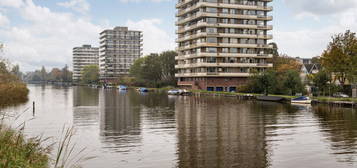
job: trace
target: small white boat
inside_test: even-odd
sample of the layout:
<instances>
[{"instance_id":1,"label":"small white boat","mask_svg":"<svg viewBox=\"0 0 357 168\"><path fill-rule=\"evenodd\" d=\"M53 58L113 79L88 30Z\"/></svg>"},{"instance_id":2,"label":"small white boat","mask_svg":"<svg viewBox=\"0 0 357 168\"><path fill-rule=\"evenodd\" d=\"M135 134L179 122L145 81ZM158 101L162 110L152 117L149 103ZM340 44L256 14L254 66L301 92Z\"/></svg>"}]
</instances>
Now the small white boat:
<instances>
[{"instance_id":1,"label":"small white boat","mask_svg":"<svg viewBox=\"0 0 357 168\"><path fill-rule=\"evenodd\" d=\"M128 87L124 85L120 85L117 87L118 89L123 91L128 89Z\"/></svg>"},{"instance_id":2,"label":"small white boat","mask_svg":"<svg viewBox=\"0 0 357 168\"><path fill-rule=\"evenodd\" d=\"M311 104L312 100L308 97L304 96L302 96L291 100L291 103L302 104Z\"/></svg>"}]
</instances>

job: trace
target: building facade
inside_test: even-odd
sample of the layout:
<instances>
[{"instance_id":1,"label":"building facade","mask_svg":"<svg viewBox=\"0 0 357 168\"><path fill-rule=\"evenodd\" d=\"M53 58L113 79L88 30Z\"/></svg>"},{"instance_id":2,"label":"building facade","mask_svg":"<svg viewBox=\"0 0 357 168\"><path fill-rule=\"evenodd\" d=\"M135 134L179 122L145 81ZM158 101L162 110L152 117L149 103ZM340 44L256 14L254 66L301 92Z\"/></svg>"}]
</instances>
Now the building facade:
<instances>
[{"instance_id":1,"label":"building facade","mask_svg":"<svg viewBox=\"0 0 357 168\"><path fill-rule=\"evenodd\" d=\"M81 73L84 67L90 65L99 65L99 48L97 47L93 47L90 45L84 45L81 47L77 47L73 48L73 81L78 82L81 78Z\"/></svg>"},{"instance_id":2,"label":"building facade","mask_svg":"<svg viewBox=\"0 0 357 168\"><path fill-rule=\"evenodd\" d=\"M103 80L112 80L129 74L129 70L134 61L139 58L142 54L142 31L136 31L130 30L126 27L116 27L110 30L105 30L100 33L100 78Z\"/></svg>"},{"instance_id":3,"label":"building facade","mask_svg":"<svg viewBox=\"0 0 357 168\"><path fill-rule=\"evenodd\" d=\"M246 83L248 77L254 72L262 72L274 66L271 60L273 56L267 52L274 46L268 45L268 40L272 40L272 35L268 35L268 31L272 30L272 26L267 23L273 19L267 14L274 9L267 5L273 0L180 0L176 6L178 20L176 24L178 28L177 32L178 54L175 67L177 71L176 76L180 87L213 91L237 91L237 87Z\"/></svg>"}]
</instances>

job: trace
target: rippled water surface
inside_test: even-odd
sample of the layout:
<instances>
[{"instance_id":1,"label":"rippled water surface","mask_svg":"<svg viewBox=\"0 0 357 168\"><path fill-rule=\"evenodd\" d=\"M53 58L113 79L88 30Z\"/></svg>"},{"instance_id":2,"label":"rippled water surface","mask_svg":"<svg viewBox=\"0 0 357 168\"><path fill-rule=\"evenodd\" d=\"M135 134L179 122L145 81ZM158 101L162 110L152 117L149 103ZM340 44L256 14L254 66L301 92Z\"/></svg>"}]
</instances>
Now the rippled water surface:
<instances>
[{"instance_id":1,"label":"rippled water surface","mask_svg":"<svg viewBox=\"0 0 357 168\"><path fill-rule=\"evenodd\" d=\"M300 168L304 167L315 168L328 167L334 168L357 167L357 113L351 109L331 108L324 106L302 106L265 102L239 101L234 98L222 97L183 97L169 96L164 93L155 93L141 94L134 91L122 92L115 90L94 89L85 87L73 87L65 88L61 87L29 85L30 91L30 103L2 110L11 113L23 113L19 119L11 124L18 125L26 120L25 131L28 136L34 136L41 135L55 139L61 136L62 127L73 125L76 130L76 134L73 141L77 143L77 150L85 147L88 155L97 157L83 163L83 167L87 168L170 168L174 167L183 168L225 168L229 167L246 168ZM25 110L32 105L33 100L37 103L35 117L32 116L32 109Z\"/></svg>"}]
</instances>

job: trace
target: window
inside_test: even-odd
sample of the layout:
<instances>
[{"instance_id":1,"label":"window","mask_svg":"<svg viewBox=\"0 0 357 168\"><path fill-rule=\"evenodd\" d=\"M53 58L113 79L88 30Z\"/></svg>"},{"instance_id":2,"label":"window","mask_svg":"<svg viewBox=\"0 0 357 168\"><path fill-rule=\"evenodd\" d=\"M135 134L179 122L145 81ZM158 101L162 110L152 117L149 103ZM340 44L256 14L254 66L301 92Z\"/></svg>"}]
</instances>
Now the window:
<instances>
[{"instance_id":1,"label":"window","mask_svg":"<svg viewBox=\"0 0 357 168\"><path fill-rule=\"evenodd\" d=\"M207 7L206 10L206 12L213 13L217 13L217 8L213 8Z\"/></svg>"},{"instance_id":2,"label":"window","mask_svg":"<svg viewBox=\"0 0 357 168\"><path fill-rule=\"evenodd\" d=\"M217 28L208 28L206 29L207 33L217 33Z\"/></svg>"},{"instance_id":3,"label":"window","mask_svg":"<svg viewBox=\"0 0 357 168\"><path fill-rule=\"evenodd\" d=\"M217 43L217 38L209 37L208 39L207 37L207 42L210 43Z\"/></svg>"},{"instance_id":4,"label":"window","mask_svg":"<svg viewBox=\"0 0 357 168\"><path fill-rule=\"evenodd\" d=\"M238 49L236 48L230 48L230 53L237 53L238 51Z\"/></svg>"},{"instance_id":5,"label":"window","mask_svg":"<svg viewBox=\"0 0 357 168\"><path fill-rule=\"evenodd\" d=\"M217 48L209 47L208 49L207 47L207 52L212 53L217 53Z\"/></svg>"},{"instance_id":6,"label":"window","mask_svg":"<svg viewBox=\"0 0 357 168\"><path fill-rule=\"evenodd\" d=\"M207 23L217 23L217 18L207 18Z\"/></svg>"}]
</instances>

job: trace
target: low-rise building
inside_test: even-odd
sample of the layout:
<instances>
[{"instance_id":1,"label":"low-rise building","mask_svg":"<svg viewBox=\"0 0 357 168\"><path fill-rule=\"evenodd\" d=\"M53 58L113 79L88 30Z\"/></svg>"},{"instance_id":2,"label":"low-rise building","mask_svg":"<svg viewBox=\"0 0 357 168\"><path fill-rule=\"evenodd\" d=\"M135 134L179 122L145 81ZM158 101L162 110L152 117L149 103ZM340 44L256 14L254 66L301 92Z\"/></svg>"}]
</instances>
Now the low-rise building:
<instances>
[{"instance_id":1,"label":"low-rise building","mask_svg":"<svg viewBox=\"0 0 357 168\"><path fill-rule=\"evenodd\" d=\"M84 45L82 46L73 48L73 80L74 82L78 82L81 78L81 74L84 67L90 65L99 65L99 48L97 47L93 47L90 45Z\"/></svg>"}]
</instances>

